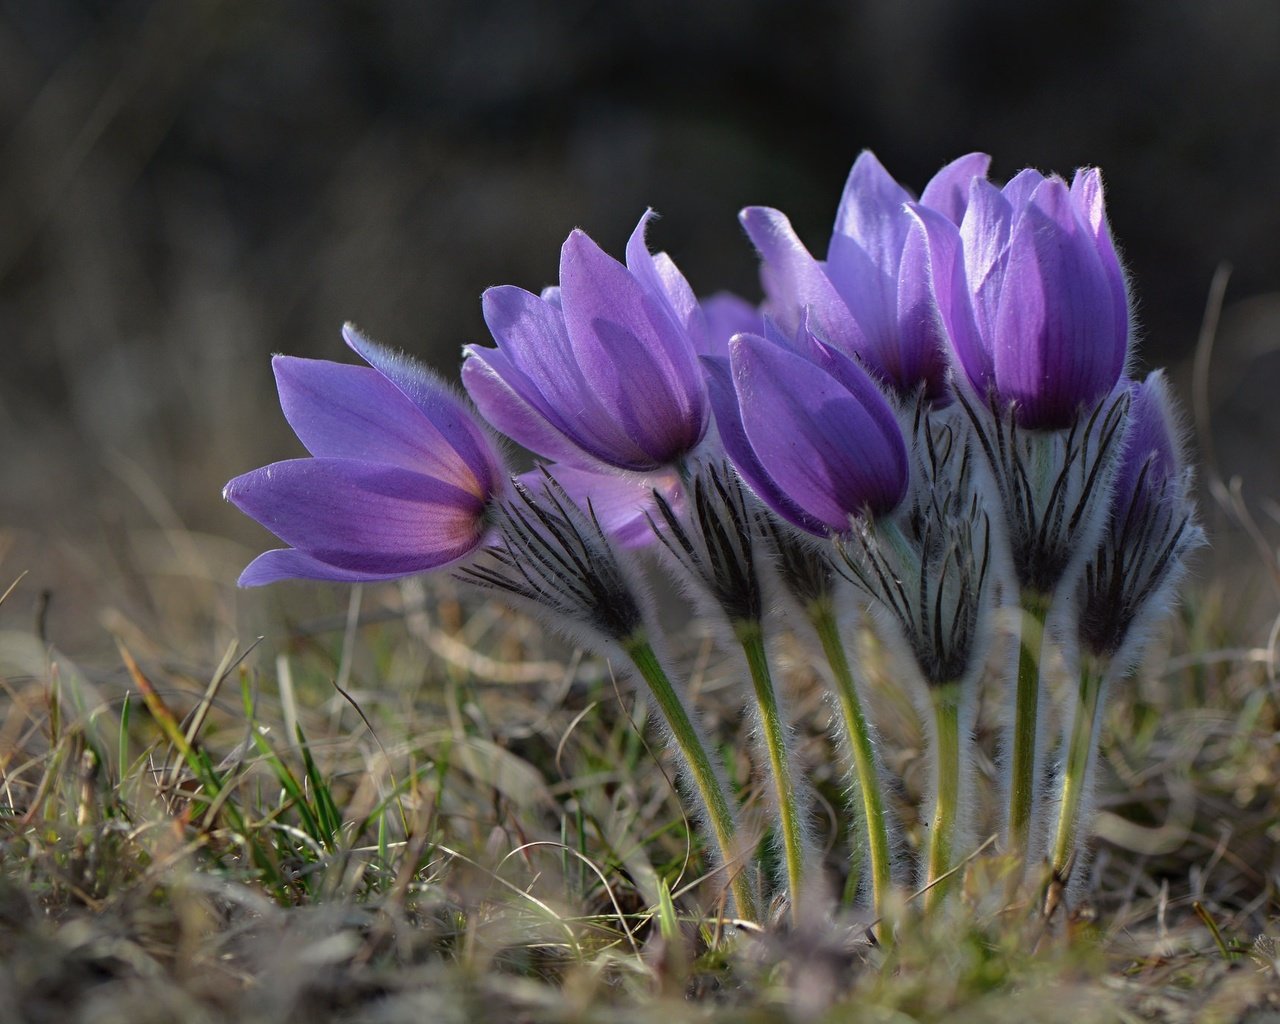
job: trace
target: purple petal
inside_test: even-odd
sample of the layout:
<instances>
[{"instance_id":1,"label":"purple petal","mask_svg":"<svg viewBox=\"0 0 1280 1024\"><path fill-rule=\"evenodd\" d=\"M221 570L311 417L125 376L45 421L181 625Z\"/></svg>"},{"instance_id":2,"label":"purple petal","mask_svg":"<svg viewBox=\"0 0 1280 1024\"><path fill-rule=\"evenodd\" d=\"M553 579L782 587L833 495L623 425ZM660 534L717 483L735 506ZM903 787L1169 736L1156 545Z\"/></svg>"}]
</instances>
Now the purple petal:
<instances>
[{"instance_id":1,"label":"purple petal","mask_svg":"<svg viewBox=\"0 0 1280 1024\"><path fill-rule=\"evenodd\" d=\"M720 439L726 454L750 489L778 515L802 529L819 536L826 536L829 532L825 524L807 513L788 497L762 466L747 437L743 425L729 357L704 357L702 361Z\"/></svg>"},{"instance_id":2,"label":"purple petal","mask_svg":"<svg viewBox=\"0 0 1280 1024\"><path fill-rule=\"evenodd\" d=\"M776 210L760 207L749 207L741 211L739 219L763 260L761 273L769 300L769 311L786 333L793 334L799 328L802 313L807 310L816 328L830 343L851 355L865 346L865 339L844 301L821 266L799 240L786 216Z\"/></svg>"},{"instance_id":3,"label":"purple petal","mask_svg":"<svg viewBox=\"0 0 1280 1024\"><path fill-rule=\"evenodd\" d=\"M896 358L887 375L901 394L912 395L922 387L926 399L935 403L944 403L947 397L946 371L947 334L934 282L929 241L924 225L913 216L903 253L899 274L897 313L898 340L894 350Z\"/></svg>"},{"instance_id":4,"label":"purple petal","mask_svg":"<svg viewBox=\"0 0 1280 1024\"><path fill-rule=\"evenodd\" d=\"M1029 203L1033 194L1046 180L1052 180L1033 168L1025 168L1007 182L1001 191L1014 210L1020 210Z\"/></svg>"},{"instance_id":5,"label":"purple petal","mask_svg":"<svg viewBox=\"0 0 1280 1024\"><path fill-rule=\"evenodd\" d=\"M485 321L498 344L498 350L470 346L463 369L464 383L483 416L498 429L531 450L555 460L582 462L585 454L610 464L640 465L648 469L651 460L631 438L588 381L574 351L560 311L525 290L510 285L487 289L481 300ZM477 357L480 361L472 370L467 368Z\"/></svg>"},{"instance_id":6,"label":"purple petal","mask_svg":"<svg viewBox=\"0 0 1280 1024\"><path fill-rule=\"evenodd\" d=\"M870 150L865 150L859 155L847 179L836 217L833 241L841 235L856 241L874 265L890 273L896 269L905 239L907 223L903 207L913 198L886 170ZM828 260L833 261L833 253L828 252Z\"/></svg>"},{"instance_id":7,"label":"purple petal","mask_svg":"<svg viewBox=\"0 0 1280 1024\"><path fill-rule=\"evenodd\" d=\"M993 352L998 390L1004 398L1018 403L1020 423L1031 429L1057 429L1070 424L1081 407L1091 405L1113 389L1123 364L1126 336L1116 336L1111 287L1089 232L1077 217L1067 187L1060 179L1045 179L1014 226L997 318Z\"/></svg>"},{"instance_id":8,"label":"purple petal","mask_svg":"<svg viewBox=\"0 0 1280 1024\"><path fill-rule=\"evenodd\" d=\"M1167 482L1180 474L1182 465L1179 440L1180 431L1174 414L1166 380L1162 371L1156 370L1141 383L1129 382L1130 399L1124 449L1113 491L1113 502L1121 508L1135 497L1142 506L1151 493L1158 492Z\"/></svg>"},{"instance_id":9,"label":"purple petal","mask_svg":"<svg viewBox=\"0 0 1280 1024\"><path fill-rule=\"evenodd\" d=\"M277 355L272 362L283 412L304 446L315 456L364 460L397 466L439 478L471 493L484 494L488 486L488 478L481 480L455 450L450 439L443 436L404 393L374 368Z\"/></svg>"},{"instance_id":10,"label":"purple petal","mask_svg":"<svg viewBox=\"0 0 1280 1024\"><path fill-rule=\"evenodd\" d=\"M989 170L990 158L987 154L974 152L956 159L946 165L934 175L921 194L920 204L938 212L957 225L962 222L969 198L971 182L975 178L985 178Z\"/></svg>"},{"instance_id":11,"label":"purple petal","mask_svg":"<svg viewBox=\"0 0 1280 1024\"><path fill-rule=\"evenodd\" d=\"M1096 168L1083 168L1077 171L1071 187L1072 198L1092 235L1112 292L1113 309L1116 318L1115 329L1118 335L1129 337L1129 306L1126 279L1117 254L1105 210L1105 202L1100 171Z\"/></svg>"},{"instance_id":12,"label":"purple petal","mask_svg":"<svg viewBox=\"0 0 1280 1024\"><path fill-rule=\"evenodd\" d=\"M911 211L924 235L927 246L931 280L940 312L947 329L946 336L954 360L979 396L984 398L994 383L994 369L990 353L977 325L965 271L960 235L956 226L942 214L921 205L912 205Z\"/></svg>"},{"instance_id":13,"label":"purple petal","mask_svg":"<svg viewBox=\"0 0 1280 1024\"><path fill-rule=\"evenodd\" d=\"M895 361L892 350L897 346L897 319L896 315L898 255L891 264L880 264L853 239L842 235L834 235L831 241L826 273L844 301L846 309L844 316L850 324L848 347L830 339L849 354L865 359L881 373L891 377L890 368ZM819 333L828 336L831 332L818 323Z\"/></svg>"},{"instance_id":14,"label":"purple petal","mask_svg":"<svg viewBox=\"0 0 1280 1024\"><path fill-rule=\"evenodd\" d=\"M350 583L359 582L373 582L401 578L405 573L380 574L344 569L322 562L296 549L287 548L270 550L258 556L243 571L236 584L241 587L255 587L287 580L312 580Z\"/></svg>"},{"instance_id":15,"label":"purple petal","mask_svg":"<svg viewBox=\"0 0 1280 1024\"><path fill-rule=\"evenodd\" d=\"M734 334L746 332L761 334L764 329L764 319L758 308L746 300L729 292L720 292L702 300L701 305L707 325L707 344L698 354L703 355L728 357L728 341Z\"/></svg>"},{"instance_id":16,"label":"purple petal","mask_svg":"<svg viewBox=\"0 0 1280 1024\"><path fill-rule=\"evenodd\" d=\"M976 325L986 344L990 348L1007 263L1014 208L1001 192L984 179L973 179L969 201L960 229L967 287L971 296Z\"/></svg>"},{"instance_id":17,"label":"purple petal","mask_svg":"<svg viewBox=\"0 0 1280 1024\"><path fill-rule=\"evenodd\" d=\"M650 525L650 518L659 516L653 493L657 489L679 514L683 506L683 497L678 478L674 472L633 475L591 471L564 465L556 465L547 469L578 507L593 513L606 535L624 548L637 549L651 546L657 539ZM535 489L541 482L541 471L534 471L521 477L522 481Z\"/></svg>"},{"instance_id":18,"label":"purple petal","mask_svg":"<svg viewBox=\"0 0 1280 1024\"><path fill-rule=\"evenodd\" d=\"M894 434L886 437L880 421L840 382L818 366L761 338L743 334L731 342L733 372L745 433L764 470L793 501L835 533L848 531L850 515L882 514L895 508L906 492L907 471L905 446L895 424Z\"/></svg>"},{"instance_id":19,"label":"purple petal","mask_svg":"<svg viewBox=\"0 0 1280 1024\"><path fill-rule=\"evenodd\" d=\"M704 435L708 420L705 392L692 343L687 333L675 323L664 300L647 294L635 277L580 231L574 231L562 248L560 276L566 330L583 375L616 424L646 456L642 464L626 456L613 464L625 469L652 469L671 464L693 449Z\"/></svg>"},{"instance_id":20,"label":"purple petal","mask_svg":"<svg viewBox=\"0 0 1280 1024\"><path fill-rule=\"evenodd\" d=\"M626 249L626 264L629 271L651 295L665 299L673 316L699 349L706 345L706 325L698 302L692 289L671 258L664 252L650 254L645 238L648 222L657 216L651 208L644 214L628 241Z\"/></svg>"},{"instance_id":21,"label":"purple petal","mask_svg":"<svg viewBox=\"0 0 1280 1024\"><path fill-rule=\"evenodd\" d=\"M486 495L503 487L506 472L492 440L476 421L472 413L443 380L409 357L372 342L349 322L343 329L343 336L349 346L392 383L415 405L437 434L442 444L452 449L471 471L478 484L477 495Z\"/></svg>"},{"instance_id":22,"label":"purple petal","mask_svg":"<svg viewBox=\"0 0 1280 1024\"><path fill-rule=\"evenodd\" d=\"M339 569L378 575L401 575L445 566L474 550L484 537L484 502L473 494L444 482L397 467L346 459L316 458L279 462L233 479L224 488L224 497L293 547Z\"/></svg>"}]
</instances>

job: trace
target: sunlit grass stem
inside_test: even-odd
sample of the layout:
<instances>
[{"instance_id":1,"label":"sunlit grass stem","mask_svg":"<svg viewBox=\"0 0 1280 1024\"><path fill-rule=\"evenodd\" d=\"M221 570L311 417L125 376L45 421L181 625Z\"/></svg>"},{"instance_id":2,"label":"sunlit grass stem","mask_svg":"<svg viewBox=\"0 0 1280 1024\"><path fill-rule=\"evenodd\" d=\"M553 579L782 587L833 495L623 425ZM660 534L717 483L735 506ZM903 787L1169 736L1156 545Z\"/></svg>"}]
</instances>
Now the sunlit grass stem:
<instances>
[{"instance_id":1,"label":"sunlit grass stem","mask_svg":"<svg viewBox=\"0 0 1280 1024\"><path fill-rule=\"evenodd\" d=\"M889 835L878 766L869 725L858 694L832 602L828 599L811 602L807 611L831 668L844 727L848 741L868 839L871 874L872 912L877 919L883 917L892 882ZM880 935L882 943L887 936Z\"/></svg>"},{"instance_id":2,"label":"sunlit grass stem","mask_svg":"<svg viewBox=\"0 0 1280 1024\"><path fill-rule=\"evenodd\" d=\"M680 752L706 812L706 819L728 875L728 881L738 916L750 922L759 922L759 911L748 865L747 851L739 835L736 820L728 797L701 735L693 722L648 638L640 632L624 642L623 648L654 697Z\"/></svg>"},{"instance_id":3,"label":"sunlit grass stem","mask_svg":"<svg viewBox=\"0 0 1280 1024\"><path fill-rule=\"evenodd\" d=\"M1081 664L1078 686L1078 697L1069 741L1051 857L1052 876L1060 885L1067 886L1082 828L1081 816L1096 759L1100 718L1103 704L1102 696L1106 675L1105 666L1097 659L1086 657Z\"/></svg>"},{"instance_id":4,"label":"sunlit grass stem","mask_svg":"<svg viewBox=\"0 0 1280 1024\"><path fill-rule=\"evenodd\" d=\"M778 819L793 920L796 919L806 879L806 844L800 797L794 777L786 731L768 662L762 626L757 621L736 621L733 630L746 656L759 711L762 730L776 795Z\"/></svg>"},{"instance_id":5,"label":"sunlit grass stem","mask_svg":"<svg viewBox=\"0 0 1280 1024\"><path fill-rule=\"evenodd\" d=\"M1031 825L1034 812L1037 775L1040 769L1039 729L1040 680L1045 644L1045 625L1050 603L1049 595L1027 590L1021 596L1019 623L1019 653L1016 684L1014 718L1010 760L1011 779L1009 795L1008 850L1017 857L1024 858L1029 854Z\"/></svg>"},{"instance_id":6,"label":"sunlit grass stem","mask_svg":"<svg viewBox=\"0 0 1280 1024\"><path fill-rule=\"evenodd\" d=\"M927 847L925 911L930 912L942 905L949 883L937 881L952 868L954 840L959 812L960 777L962 772L960 734L960 684L951 683L930 688L930 696L933 707L936 735L934 770L936 776L934 804Z\"/></svg>"}]
</instances>

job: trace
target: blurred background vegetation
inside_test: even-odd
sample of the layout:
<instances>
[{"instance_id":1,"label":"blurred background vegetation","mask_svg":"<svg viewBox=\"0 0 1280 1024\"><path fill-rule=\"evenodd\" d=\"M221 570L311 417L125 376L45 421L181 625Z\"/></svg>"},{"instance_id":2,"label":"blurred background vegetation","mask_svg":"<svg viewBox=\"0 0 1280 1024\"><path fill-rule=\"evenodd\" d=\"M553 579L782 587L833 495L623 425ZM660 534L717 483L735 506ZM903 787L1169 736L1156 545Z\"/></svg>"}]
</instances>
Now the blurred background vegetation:
<instances>
[{"instance_id":1,"label":"blurred background vegetation","mask_svg":"<svg viewBox=\"0 0 1280 1024\"><path fill-rule=\"evenodd\" d=\"M757 298L755 259L734 218L744 203L782 207L816 251L823 250L844 176L860 148L872 147L895 175L917 189L941 163L974 148L993 153L999 179L1028 164L1069 174L1079 164L1100 164L1139 304L1142 367L1169 364L1184 402L1190 400L1192 355L1215 266L1233 264L1208 390L1221 476L1240 474L1265 534L1280 485L1280 405L1272 397L1280 378L1280 7L1269 0L1092 0L1044 6L1017 0L822 3L529 0L179 0L0 1L0 482L3 570L32 574L4 610L10 624L41 614L44 632L63 645L102 637L101 590L141 608L174 599L156 579L198 578L191 630L235 620L234 575L270 538L218 498L227 477L301 451L277 410L268 360L272 352L348 360L338 329L347 318L453 375L462 343L486 339L477 297L488 284L511 282L535 289L555 280L559 242L578 225L615 253L646 205L664 214L650 240L673 254L700 294L727 288ZM226 641L205 637L210 658Z\"/></svg>"}]
</instances>

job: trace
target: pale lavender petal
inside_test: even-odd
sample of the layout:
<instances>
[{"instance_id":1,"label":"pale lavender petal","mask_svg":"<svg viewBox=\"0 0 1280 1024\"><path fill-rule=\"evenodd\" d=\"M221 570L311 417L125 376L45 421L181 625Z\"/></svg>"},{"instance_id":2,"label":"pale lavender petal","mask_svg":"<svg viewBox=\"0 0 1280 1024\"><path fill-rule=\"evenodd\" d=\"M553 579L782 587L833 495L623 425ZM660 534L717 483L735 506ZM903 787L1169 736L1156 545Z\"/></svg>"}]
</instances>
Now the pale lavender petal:
<instances>
[{"instance_id":1,"label":"pale lavender petal","mask_svg":"<svg viewBox=\"0 0 1280 1024\"><path fill-rule=\"evenodd\" d=\"M226 485L223 496L290 545L335 568L381 575L401 575L445 566L474 550L483 538L484 501L450 484L400 468L345 459L313 458L276 463L235 478Z\"/></svg>"},{"instance_id":2,"label":"pale lavender petal","mask_svg":"<svg viewBox=\"0 0 1280 1024\"><path fill-rule=\"evenodd\" d=\"M936 404L944 404L948 396L946 374L948 337L934 283L929 240L923 224L913 216L899 271L897 317L898 339L893 351L896 359L886 370L886 376L900 393L909 396L923 389L924 398Z\"/></svg>"},{"instance_id":3,"label":"pale lavender petal","mask_svg":"<svg viewBox=\"0 0 1280 1024\"><path fill-rule=\"evenodd\" d=\"M1101 173L1097 168L1083 168L1077 171L1071 187L1071 194L1079 212L1094 237L1096 248L1111 287L1116 333L1127 337L1130 331L1128 293L1126 279L1114 243L1107 218Z\"/></svg>"},{"instance_id":4,"label":"pale lavender petal","mask_svg":"<svg viewBox=\"0 0 1280 1024\"><path fill-rule=\"evenodd\" d=\"M699 304L692 289L672 259L664 252L650 254L645 237L648 222L657 216L651 208L642 217L629 239L626 248L626 266L645 290L655 296L664 298L677 322L686 332L698 350L706 345L706 327Z\"/></svg>"},{"instance_id":5,"label":"pale lavender petal","mask_svg":"<svg viewBox=\"0 0 1280 1024\"><path fill-rule=\"evenodd\" d=\"M1014 210L1019 210L1030 202L1032 196L1035 192L1048 178L1040 172L1032 168L1025 168L1006 183L1001 191Z\"/></svg>"},{"instance_id":6,"label":"pale lavender petal","mask_svg":"<svg viewBox=\"0 0 1280 1024\"><path fill-rule=\"evenodd\" d=\"M764 318L758 308L746 300L730 292L719 292L702 300L701 305L707 325L707 343L699 355L728 357L728 341L734 334L746 332L760 334L764 329Z\"/></svg>"},{"instance_id":7,"label":"pale lavender petal","mask_svg":"<svg viewBox=\"0 0 1280 1024\"><path fill-rule=\"evenodd\" d=\"M846 304L820 265L799 240L786 216L776 210L760 207L749 207L740 212L739 219L763 259L762 276L769 301L769 313L788 334L799 329L802 314L807 310L814 325L831 344L849 353L855 353L866 344L862 332L852 317Z\"/></svg>"},{"instance_id":8,"label":"pale lavender petal","mask_svg":"<svg viewBox=\"0 0 1280 1024\"><path fill-rule=\"evenodd\" d=\"M891 272L896 269L904 241L907 225L903 207L913 198L887 171L870 150L864 150L857 159L847 179L837 213L832 242L842 235L853 239L867 254L874 265ZM833 261L834 255L829 251L828 260Z\"/></svg>"},{"instance_id":9,"label":"pale lavender petal","mask_svg":"<svg viewBox=\"0 0 1280 1024\"><path fill-rule=\"evenodd\" d=\"M1014 208L1000 190L984 179L973 179L969 201L960 229L965 272L977 327L987 346L991 345L1008 256L1008 247L1011 234Z\"/></svg>"},{"instance_id":10,"label":"pale lavender petal","mask_svg":"<svg viewBox=\"0 0 1280 1024\"><path fill-rule=\"evenodd\" d=\"M255 587L287 580L304 580L352 583L359 582L372 582L401 578L405 573L380 574L340 568L320 561L295 548L269 550L256 557L243 571L237 582L239 587Z\"/></svg>"},{"instance_id":11,"label":"pale lavender petal","mask_svg":"<svg viewBox=\"0 0 1280 1024\"><path fill-rule=\"evenodd\" d=\"M1082 406L1089 406L1107 394L1116 383L1124 356L1126 336L1115 337L1111 288L1091 236L1076 214L1066 185L1058 178L1044 180L1014 226L992 347L998 388L1003 397L1017 403L1020 423L1030 428L1056 429L1070 424Z\"/></svg>"},{"instance_id":12,"label":"pale lavender petal","mask_svg":"<svg viewBox=\"0 0 1280 1024\"><path fill-rule=\"evenodd\" d=\"M272 362L283 412L301 441L314 456L356 459L389 464L436 477L468 491L477 492L488 483L477 479L474 472L412 401L401 390L374 368L277 355Z\"/></svg>"},{"instance_id":13,"label":"pale lavender petal","mask_svg":"<svg viewBox=\"0 0 1280 1024\"><path fill-rule=\"evenodd\" d=\"M821 368L761 338L743 334L731 342L733 372L745 433L761 465L784 493L833 532L847 532L851 515L885 513L895 508L904 495L907 483L905 446L900 436L886 439L879 423L846 387Z\"/></svg>"},{"instance_id":14,"label":"pale lavender petal","mask_svg":"<svg viewBox=\"0 0 1280 1024\"><path fill-rule=\"evenodd\" d=\"M969 198L971 183L974 178L985 178L989 170L990 158L987 154L974 152L956 159L946 165L934 175L921 194L920 204L938 212L957 225L962 222Z\"/></svg>"},{"instance_id":15,"label":"pale lavender petal","mask_svg":"<svg viewBox=\"0 0 1280 1024\"><path fill-rule=\"evenodd\" d=\"M492 440L478 423L472 413L444 381L408 356L375 344L349 323L343 327L343 336L349 346L392 383L415 405L438 435L442 443L452 449L471 471L477 483L476 495L482 496L499 489L506 476L505 468Z\"/></svg>"},{"instance_id":16,"label":"pale lavender petal","mask_svg":"<svg viewBox=\"0 0 1280 1024\"><path fill-rule=\"evenodd\" d=\"M865 359L883 373L893 361L892 350L897 345L897 327L896 320L898 255L888 264L877 263L853 238L837 234L832 237L825 271L846 306L843 316L849 325L847 347L838 340L840 331L834 332L812 314L811 320L822 334L847 353Z\"/></svg>"},{"instance_id":17,"label":"pale lavender petal","mask_svg":"<svg viewBox=\"0 0 1280 1024\"><path fill-rule=\"evenodd\" d=\"M693 449L704 435L708 420L705 392L692 343L687 333L675 322L664 299L648 295L636 278L581 231L574 231L562 249L560 277L566 329L584 378L618 425L646 457L643 464L630 460L614 462L622 469L649 469L669 465Z\"/></svg>"},{"instance_id":18,"label":"pale lavender petal","mask_svg":"<svg viewBox=\"0 0 1280 1024\"><path fill-rule=\"evenodd\" d=\"M939 308L945 325L953 359L978 395L984 399L994 384L994 368L988 347L978 329L966 278L960 235L956 226L941 213L921 205L913 205L911 209L928 245L931 278Z\"/></svg>"}]
</instances>

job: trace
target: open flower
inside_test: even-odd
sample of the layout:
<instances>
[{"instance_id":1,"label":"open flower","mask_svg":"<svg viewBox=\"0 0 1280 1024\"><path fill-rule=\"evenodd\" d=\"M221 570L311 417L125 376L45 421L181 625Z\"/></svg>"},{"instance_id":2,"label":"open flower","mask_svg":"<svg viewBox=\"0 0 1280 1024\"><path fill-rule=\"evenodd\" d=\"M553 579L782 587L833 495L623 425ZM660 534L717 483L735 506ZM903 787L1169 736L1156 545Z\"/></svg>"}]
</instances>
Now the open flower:
<instances>
[{"instance_id":1,"label":"open flower","mask_svg":"<svg viewBox=\"0 0 1280 1024\"><path fill-rule=\"evenodd\" d=\"M927 234L933 277L956 365L982 400L994 397L1003 406L1013 405L1019 425L1039 431L1066 428L1109 393L1120 378L1128 353L1129 317L1126 283L1108 227L1100 175L1096 167L1079 170L1069 188L1064 179L1025 169L1000 190L983 178L973 178L961 225L922 204L911 208Z\"/></svg>"},{"instance_id":2,"label":"open flower","mask_svg":"<svg viewBox=\"0 0 1280 1024\"><path fill-rule=\"evenodd\" d=\"M474 552L485 541L488 505L503 490L507 476L493 442L468 409L442 381L409 359L375 345L347 324L344 339L370 366L278 356L272 361L282 408L292 428L313 457L278 462L230 480L223 496L291 546L261 554L242 572L240 586L255 586L291 578L346 581L389 579L447 566Z\"/></svg>"},{"instance_id":3,"label":"open flower","mask_svg":"<svg viewBox=\"0 0 1280 1024\"><path fill-rule=\"evenodd\" d=\"M498 347L466 346L462 381L482 414L494 427L541 456L587 468L603 465L634 472L648 472L677 464L703 440L710 414L696 353L707 345L705 317L692 291L668 256L648 252L643 235L651 212L644 215L628 242L626 267L606 254L584 233L575 229L561 248L560 287L540 297L514 286L491 287L483 296L483 313Z\"/></svg>"},{"instance_id":4,"label":"open flower","mask_svg":"<svg viewBox=\"0 0 1280 1024\"><path fill-rule=\"evenodd\" d=\"M903 500L908 484L908 462L904 440L891 407L870 378L850 359L815 337L805 328L797 341L798 351L756 335L740 334L730 342L732 379L737 400L736 411L727 403L720 428L729 454L761 498L779 514L811 532L843 534L850 529L850 517L888 514Z\"/></svg>"},{"instance_id":5,"label":"open flower","mask_svg":"<svg viewBox=\"0 0 1280 1024\"><path fill-rule=\"evenodd\" d=\"M750 206L740 213L741 222L763 258L762 275L768 299L768 310L788 332L795 330L805 315L822 339L846 354L857 358L900 396L911 400L922 387L928 401L946 402L947 341L931 269L925 227L906 209L913 197L889 175L873 154L866 150L855 163L845 187L825 262L816 260L797 237L788 219L777 210ZM941 217L959 222L972 178L985 174L990 158L975 152L944 166L925 189L921 201Z\"/></svg>"}]
</instances>

